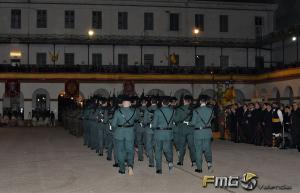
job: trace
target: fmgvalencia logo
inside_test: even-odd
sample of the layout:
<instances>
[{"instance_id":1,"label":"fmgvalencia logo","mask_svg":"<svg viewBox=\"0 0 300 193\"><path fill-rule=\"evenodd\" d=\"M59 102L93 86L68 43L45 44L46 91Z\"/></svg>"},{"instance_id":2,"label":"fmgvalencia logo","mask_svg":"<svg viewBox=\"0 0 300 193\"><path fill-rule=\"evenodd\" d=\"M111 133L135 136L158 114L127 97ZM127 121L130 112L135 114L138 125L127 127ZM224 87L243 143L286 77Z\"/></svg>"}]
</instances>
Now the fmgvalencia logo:
<instances>
[{"instance_id":1,"label":"fmgvalencia logo","mask_svg":"<svg viewBox=\"0 0 300 193\"><path fill-rule=\"evenodd\" d=\"M243 173L243 177L240 181L242 187L246 190L254 190L256 188L257 184L257 178L258 178L255 174L251 173L245 173L244 175Z\"/></svg>"},{"instance_id":2,"label":"fmgvalencia logo","mask_svg":"<svg viewBox=\"0 0 300 193\"><path fill-rule=\"evenodd\" d=\"M246 190L250 191L255 189L257 186L257 175L253 173L247 172L241 177L237 176L227 176L229 177L224 176L220 177L214 176L204 176L203 179L203 187L207 187L208 184L215 184L213 185L217 188L237 188L240 186L239 185Z\"/></svg>"},{"instance_id":3,"label":"fmgvalencia logo","mask_svg":"<svg viewBox=\"0 0 300 193\"><path fill-rule=\"evenodd\" d=\"M283 191L292 190L292 187L287 185L268 185L258 184L258 177L257 175L253 173L248 172L246 173L245 173L241 176L205 176L204 175L202 184L205 189L209 184L211 184L215 186L215 188L225 188L223 189L232 188L237 188L240 186L247 191L251 191L255 189L260 190L269 190L267 191L274 190L279 190Z\"/></svg>"}]
</instances>

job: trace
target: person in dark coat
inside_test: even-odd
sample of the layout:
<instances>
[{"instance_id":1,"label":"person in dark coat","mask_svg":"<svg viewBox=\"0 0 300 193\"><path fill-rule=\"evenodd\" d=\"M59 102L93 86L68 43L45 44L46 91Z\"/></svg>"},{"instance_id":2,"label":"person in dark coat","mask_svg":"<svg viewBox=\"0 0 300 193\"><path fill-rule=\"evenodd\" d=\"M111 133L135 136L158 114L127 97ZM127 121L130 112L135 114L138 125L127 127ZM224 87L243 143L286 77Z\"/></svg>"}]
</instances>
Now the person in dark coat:
<instances>
[{"instance_id":1,"label":"person in dark coat","mask_svg":"<svg viewBox=\"0 0 300 193\"><path fill-rule=\"evenodd\" d=\"M299 152L300 152L300 112L299 105L297 103L293 103L293 110L294 110L291 117L291 130L292 138Z\"/></svg>"},{"instance_id":2,"label":"person in dark coat","mask_svg":"<svg viewBox=\"0 0 300 193\"><path fill-rule=\"evenodd\" d=\"M243 125L243 115L244 111L243 110L243 106L239 103L237 103L236 117L237 121L237 135L236 133L237 138L237 142L242 142L241 132Z\"/></svg>"},{"instance_id":3,"label":"person in dark coat","mask_svg":"<svg viewBox=\"0 0 300 193\"><path fill-rule=\"evenodd\" d=\"M266 110L264 114L264 118L262 123L264 136L264 145L267 146L271 147L272 145L272 106L268 103L264 104L266 105Z\"/></svg>"},{"instance_id":4,"label":"person in dark coat","mask_svg":"<svg viewBox=\"0 0 300 193\"><path fill-rule=\"evenodd\" d=\"M235 142L236 143L238 142L237 129L237 113L235 107L236 106L231 106L229 110L230 110L229 119L230 127L231 137L231 141Z\"/></svg>"},{"instance_id":5,"label":"person in dark coat","mask_svg":"<svg viewBox=\"0 0 300 193\"><path fill-rule=\"evenodd\" d=\"M261 108L259 102L255 103L255 108L253 112L253 116L254 134L252 139L252 143L256 145L261 145L262 141L263 132L261 122L262 124L263 118L263 110Z\"/></svg>"}]
</instances>

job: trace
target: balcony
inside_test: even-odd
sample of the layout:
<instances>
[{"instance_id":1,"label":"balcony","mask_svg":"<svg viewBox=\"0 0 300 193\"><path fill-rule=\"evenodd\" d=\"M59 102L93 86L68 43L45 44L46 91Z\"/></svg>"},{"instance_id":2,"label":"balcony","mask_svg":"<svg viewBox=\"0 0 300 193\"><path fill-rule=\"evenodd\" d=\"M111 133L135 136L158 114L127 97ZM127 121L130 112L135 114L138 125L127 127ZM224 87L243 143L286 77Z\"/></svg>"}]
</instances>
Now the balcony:
<instances>
[{"instance_id":1,"label":"balcony","mask_svg":"<svg viewBox=\"0 0 300 193\"><path fill-rule=\"evenodd\" d=\"M141 65L133 65L125 66L111 65L91 66L85 65L59 65L61 64L53 65L24 65L14 66L6 64L0 64L0 73L8 72L27 73L91 73L112 74L116 73L127 74L185 74L218 74L222 75L231 74L245 74L243 75L260 74L265 73L274 70L273 68L266 68L258 69L254 67L228 67L224 68L218 67L207 67L185 66L156 66L148 67Z\"/></svg>"}]
</instances>

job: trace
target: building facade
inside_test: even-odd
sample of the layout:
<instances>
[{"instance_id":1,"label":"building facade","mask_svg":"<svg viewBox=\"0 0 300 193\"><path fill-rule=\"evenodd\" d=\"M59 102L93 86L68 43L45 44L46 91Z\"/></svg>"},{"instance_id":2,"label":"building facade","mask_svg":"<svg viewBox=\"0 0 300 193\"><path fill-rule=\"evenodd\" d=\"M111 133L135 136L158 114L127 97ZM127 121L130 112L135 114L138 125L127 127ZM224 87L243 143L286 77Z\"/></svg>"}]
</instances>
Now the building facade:
<instances>
[{"instance_id":1,"label":"building facade","mask_svg":"<svg viewBox=\"0 0 300 193\"><path fill-rule=\"evenodd\" d=\"M66 0L62 1L48 0L8 0L0 3L0 64L16 66L45 66L51 68L55 66L68 66L69 69L78 66L116 66L120 67L137 66L149 67L158 66L173 67L226 68L254 68L269 67L281 60L280 55L282 51L275 42L271 44L262 43L263 38L274 31L274 16L277 6L269 1L258 1L254 3L231 1L205 1L171 0L165 1L143 0L136 1L130 0L114 1L96 0ZM242 81L231 81L232 77L221 81L216 81L213 72L202 79L201 74L196 77L197 81L187 80L176 81L176 76L172 76L172 81L161 79L134 80L137 94L147 94L176 95L180 97L180 93L189 93L196 97L200 94L215 95L217 85L233 83L240 101L249 100L260 95L270 98L276 98L271 83ZM23 72L15 74L8 74L1 72L0 92L3 96L0 102L0 110L7 108L12 108L12 100L5 96L7 80L11 79L18 80L20 85L20 96L16 100L19 108L23 108L25 116L34 109L39 108L39 100L44 100L44 107L58 113L58 96L65 91L65 83L69 77L56 78L48 74L51 78L37 78L35 73L29 75ZM80 97L87 98L96 93L107 95L122 92L124 80L117 74L109 78L93 78L93 75L82 75L78 74ZM95 72L95 76L100 77L99 73L106 77L104 72ZM278 92L284 93L285 89L279 88ZM289 87L288 82L281 87ZM292 60L290 56L286 56L287 60ZM126 80L130 80L130 74Z\"/></svg>"}]
</instances>

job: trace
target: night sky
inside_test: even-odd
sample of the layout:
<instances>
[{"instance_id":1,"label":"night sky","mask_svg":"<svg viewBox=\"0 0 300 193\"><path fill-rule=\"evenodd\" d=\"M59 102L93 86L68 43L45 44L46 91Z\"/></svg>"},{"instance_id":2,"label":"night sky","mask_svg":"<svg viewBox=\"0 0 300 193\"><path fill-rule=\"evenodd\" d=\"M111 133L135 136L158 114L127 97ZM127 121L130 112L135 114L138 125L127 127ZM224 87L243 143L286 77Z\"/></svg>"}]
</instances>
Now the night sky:
<instances>
[{"instance_id":1,"label":"night sky","mask_svg":"<svg viewBox=\"0 0 300 193\"><path fill-rule=\"evenodd\" d=\"M296 24L300 24L300 0L277 0L277 2L279 6L279 8L277 12L277 29L283 29Z\"/></svg>"},{"instance_id":2,"label":"night sky","mask_svg":"<svg viewBox=\"0 0 300 193\"><path fill-rule=\"evenodd\" d=\"M244 2L263 3L272 3L276 2L279 6L279 8L277 12L276 13L276 29L279 30L284 29L296 24L300 24L300 0L205 0L208 1L218 1L237 2Z\"/></svg>"}]
</instances>

